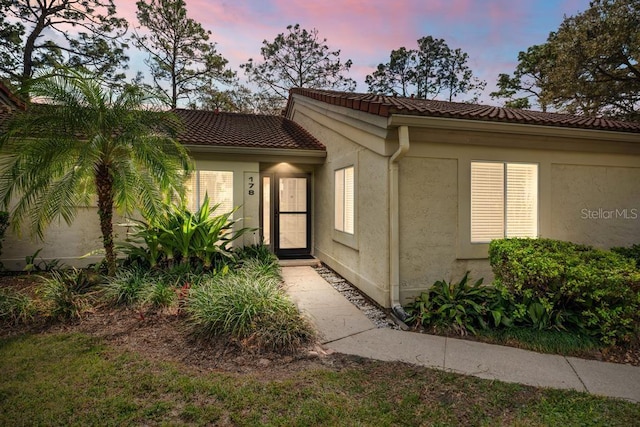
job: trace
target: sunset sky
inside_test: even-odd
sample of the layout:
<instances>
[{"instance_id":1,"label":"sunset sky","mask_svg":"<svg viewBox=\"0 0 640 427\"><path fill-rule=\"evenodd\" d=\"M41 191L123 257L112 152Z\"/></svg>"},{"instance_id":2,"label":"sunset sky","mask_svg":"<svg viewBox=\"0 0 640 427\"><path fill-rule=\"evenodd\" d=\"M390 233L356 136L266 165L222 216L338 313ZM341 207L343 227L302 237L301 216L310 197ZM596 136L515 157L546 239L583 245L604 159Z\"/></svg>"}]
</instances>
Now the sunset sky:
<instances>
[{"instance_id":1,"label":"sunset sky","mask_svg":"<svg viewBox=\"0 0 640 427\"><path fill-rule=\"evenodd\" d=\"M543 43L550 32L556 30L565 15L574 15L588 8L589 0L305 0L186 0L189 15L213 33L211 39L217 43L218 51L229 60L230 65L244 81L239 65L251 57L260 61L260 49L263 40L272 41L277 34L285 31L287 25L299 23L305 29L317 28L321 38L326 38L330 49L340 49L342 60L351 59L353 63L349 76L358 82L357 91L366 92L365 76L371 73L379 63L388 61L390 51L400 47L415 48L417 39L428 35L444 39L451 48L460 48L469 54L471 67L476 75L488 83L481 102L497 104L487 96L494 89L497 76L500 72L511 73L517 63L517 53L532 45ZM129 18L130 22L135 22L135 0L115 0L119 15ZM143 56L132 51L132 68L141 67Z\"/></svg>"}]
</instances>

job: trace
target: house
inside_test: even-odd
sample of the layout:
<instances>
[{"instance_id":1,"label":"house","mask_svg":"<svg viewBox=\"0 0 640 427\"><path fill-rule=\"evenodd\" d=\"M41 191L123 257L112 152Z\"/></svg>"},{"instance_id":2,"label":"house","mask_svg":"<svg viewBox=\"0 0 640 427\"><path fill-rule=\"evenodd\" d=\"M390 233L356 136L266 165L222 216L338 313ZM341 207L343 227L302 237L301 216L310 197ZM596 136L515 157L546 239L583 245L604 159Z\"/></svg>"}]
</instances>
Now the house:
<instances>
[{"instance_id":1,"label":"house","mask_svg":"<svg viewBox=\"0 0 640 427\"><path fill-rule=\"evenodd\" d=\"M468 270L475 277L493 278L487 258L489 240L503 237L546 237L590 244L600 247L622 246L640 242L640 128L640 124L476 105L294 88L285 114L326 145L327 159L314 172L314 254L383 306L390 307L402 304L438 279L459 279Z\"/></svg>"},{"instance_id":2,"label":"house","mask_svg":"<svg viewBox=\"0 0 640 427\"><path fill-rule=\"evenodd\" d=\"M271 199L282 206L277 213L281 220L272 230L282 231L288 240L273 242L273 248L282 256L300 256L311 253L311 231L298 225L310 223L310 201L302 203L300 197L306 197L315 165L321 164L326 156L325 147L298 125L282 116L256 115L175 109L175 113L183 122L184 131L177 137L188 149L195 162L195 171L187 184L189 207L194 210L208 194L213 203L220 203L219 213L228 212L239 205L235 216L241 219L237 226L258 229L261 225L261 209L269 209ZM46 261L55 259L67 265L82 266L103 259L100 255L86 256L102 247L101 234L98 226L96 205L80 207L72 227L61 221L48 227L43 241L35 241L27 235L18 236L9 229L0 260L8 270L21 270L25 264L25 258L42 248L37 258ZM114 219L116 239L125 237L131 222L126 218L115 215ZM243 245L261 243L260 231L243 235ZM281 197L275 191L275 184L268 190L270 176L289 191ZM263 226L268 241L270 224ZM268 198L261 194L274 194Z\"/></svg>"},{"instance_id":3,"label":"house","mask_svg":"<svg viewBox=\"0 0 640 427\"><path fill-rule=\"evenodd\" d=\"M487 258L489 240L505 237L546 237L590 244L600 247L627 246L640 241L640 124L476 105L307 89L292 89L284 118L176 109L187 129L179 138L195 158L197 171L191 182L191 202L197 204L205 193L228 208L239 204L243 225L259 228L255 234L245 236L245 244L264 240L280 258L316 256L384 307L397 307L439 279L456 280L469 270L474 278L493 278ZM47 255L61 258L61 246L55 238L46 240L54 249ZM24 250L2 255L18 261ZM65 261L88 251L65 252Z\"/></svg>"}]
</instances>

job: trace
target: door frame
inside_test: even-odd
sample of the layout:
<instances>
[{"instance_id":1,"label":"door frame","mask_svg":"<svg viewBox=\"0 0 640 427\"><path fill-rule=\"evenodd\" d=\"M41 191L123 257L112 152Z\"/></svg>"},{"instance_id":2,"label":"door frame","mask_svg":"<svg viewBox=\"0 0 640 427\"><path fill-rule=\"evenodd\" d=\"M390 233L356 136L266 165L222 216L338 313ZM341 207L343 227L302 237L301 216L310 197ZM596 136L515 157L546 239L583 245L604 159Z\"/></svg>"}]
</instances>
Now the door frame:
<instances>
[{"instance_id":1,"label":"door frame","mask_svg":"<svg viewBox=\"0 0 640 427\"><path fill-rule=\"evenodd\" d=\"M312 230L312 214L311 209L312 205L311 200L312 196L311 191L312 187L311 185L312 173L260 173L260 226L261 238L264 241L264 191L264 177L270 177L270 195L269 193L271 208L269 214L270 227L269 246L272 251L280 258L286 258L307 257L311 254ZM280 210L280 197L279 184L281 178L306 178L306 211L303 213L307 215L306 228L306 247L302 248L281 249L279 246L280 226L279 222ZM284 214L303 214L300 212L286 212L285 210Z\"/></svg>"}]
</instances>

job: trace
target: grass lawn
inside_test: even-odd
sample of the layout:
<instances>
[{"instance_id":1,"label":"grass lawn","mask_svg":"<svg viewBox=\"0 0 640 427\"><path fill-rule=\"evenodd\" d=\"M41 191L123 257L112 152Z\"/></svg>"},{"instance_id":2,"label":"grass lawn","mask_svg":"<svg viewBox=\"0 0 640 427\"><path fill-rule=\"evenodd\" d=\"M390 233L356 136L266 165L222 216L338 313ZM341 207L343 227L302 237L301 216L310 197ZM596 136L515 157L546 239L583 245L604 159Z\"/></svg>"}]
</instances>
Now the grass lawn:
<instances>
[{"instance_id":1,"label":"grass lawn","mask_svg":"<svg viewBox=\"0 0 640 427\"><path fill-rule=\"evenodd\" d=\"M302 370L275 379L260 375L200 371L181 364L149 360L142 354L123 350L93 337L78 333L29 334L0 339L0 425L14 426L27 425L281 425L291 426L328 425L404 425L523 425L576 425L631 426L640 423L640 405L569 391L547 390L468 377L397 363L378 362L335 355L328 356L324 367Z\"/></svg>"}]
</instances>

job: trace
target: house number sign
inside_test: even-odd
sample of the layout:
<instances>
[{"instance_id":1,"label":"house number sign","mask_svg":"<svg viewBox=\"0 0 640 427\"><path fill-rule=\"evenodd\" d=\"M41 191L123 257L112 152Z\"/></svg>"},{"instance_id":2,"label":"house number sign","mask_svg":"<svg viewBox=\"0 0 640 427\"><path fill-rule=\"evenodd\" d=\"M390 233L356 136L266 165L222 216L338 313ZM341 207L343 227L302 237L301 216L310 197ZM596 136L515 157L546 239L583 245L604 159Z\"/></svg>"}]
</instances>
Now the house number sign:
<instances>
[{"instance_id":1,"label":"house number sign","mask_svg":"<svg viewBox=\"0 0 640 427\"><path fill-rule=\"evenodd\" d=\"M247 195L249 196L253 196L257 194L258 187L258 183L257 174L247 174L246 177L246 187Z\"/></svg>"}]
</instances>

